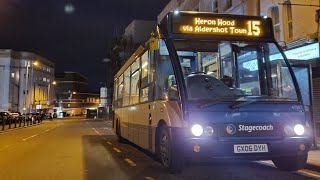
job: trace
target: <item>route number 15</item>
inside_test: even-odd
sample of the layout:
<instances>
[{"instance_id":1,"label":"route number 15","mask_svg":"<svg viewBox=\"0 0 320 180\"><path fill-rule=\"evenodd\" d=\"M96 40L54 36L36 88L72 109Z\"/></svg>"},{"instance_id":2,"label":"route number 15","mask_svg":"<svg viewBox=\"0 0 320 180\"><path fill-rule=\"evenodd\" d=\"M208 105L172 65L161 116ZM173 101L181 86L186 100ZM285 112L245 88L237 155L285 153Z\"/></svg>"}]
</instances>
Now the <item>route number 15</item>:
<instances>
[{"instance_id":1,"label":"route number 15","mask_svg":"<svg viewBox=\"0 0 320 180\"><path fill-rule=\"evenodd\" d=\"M248 24L248 31L247 35L252 36L252 35L256 36L260 35L260 29L259 24L260 26L260 21L248 21L247 26Z\"/></svg>"}]
</instances>

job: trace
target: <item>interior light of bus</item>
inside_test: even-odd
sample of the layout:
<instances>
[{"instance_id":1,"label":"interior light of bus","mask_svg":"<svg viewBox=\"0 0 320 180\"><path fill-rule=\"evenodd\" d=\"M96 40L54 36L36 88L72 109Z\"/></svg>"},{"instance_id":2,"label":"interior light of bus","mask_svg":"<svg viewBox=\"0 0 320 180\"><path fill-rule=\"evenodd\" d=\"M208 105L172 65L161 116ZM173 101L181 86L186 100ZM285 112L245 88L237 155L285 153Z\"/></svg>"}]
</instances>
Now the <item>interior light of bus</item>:
<instances>
[{"instance_id":1,"label":"interior light of bus","mask_svg":"<svg viewBox=\"0 0 320 180\"><path fill-rule=\"evenodd\" d=\"M300 136L304 134L305 130L304 131L304 126L300 124L296 124L294 127L294 132L297 133L295 134Z\"/></svg>"},{"instance_id":2,"label":"interior light of bus","mask_svg":"<svg viewBox=\"0 0 320 180\"><path fill-rule=\"evenodd\" d=\"M143 63L142 68L145 68L148 64L148 62L144 62L146 63Z\"/></svg>"},{"instance_id":3,"label":"interior light of bus","mask_svg":"<svg viewBox=\"0 0 320 180\"><path fill-rule=\"evenodd\" d=\"M133 107L129 107L128 110L133 111L137 110L136 106L131 106Z\"/></svg>"},{"instance_id":4,"label":"interior light of bus","mask_svg":"<svg viewBox=\"0 0 320 180\"><path fill-rule=\"evenodd\" d=\"M201 125L197 124L196 124L191 127L191 131L193 135L198 137L202 135L203 133L203 127Z\"/></svg>"},{"instance_id":5,"label":"interior light of bus","mask_svg":"<svg viewBox=\"0 0 320 180\"><path fill-rule=\"evenodd\" d=\"M267 16L263 16L264 19L267 19L269 17Z\"/></svg>"}]
</instances>

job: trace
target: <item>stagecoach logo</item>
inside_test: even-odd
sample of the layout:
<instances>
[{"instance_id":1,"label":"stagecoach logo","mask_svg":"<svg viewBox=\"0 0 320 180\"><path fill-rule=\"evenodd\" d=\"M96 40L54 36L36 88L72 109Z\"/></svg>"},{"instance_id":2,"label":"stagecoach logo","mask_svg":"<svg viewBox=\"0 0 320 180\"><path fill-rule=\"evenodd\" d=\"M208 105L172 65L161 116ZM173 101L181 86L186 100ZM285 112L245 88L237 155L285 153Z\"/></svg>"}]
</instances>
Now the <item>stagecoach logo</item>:
<instances>
[{"instance_id":1,"label":"stagecoach logo","mask_svg":"<svg viewBox=\"0 0 320 180\"><path fill-rule=\"evenodd\" d=\"M236 131L236 127L232 124L228 124L226 127L226 132L231 135L235 133Z\"/></svg>"}]
</instances>

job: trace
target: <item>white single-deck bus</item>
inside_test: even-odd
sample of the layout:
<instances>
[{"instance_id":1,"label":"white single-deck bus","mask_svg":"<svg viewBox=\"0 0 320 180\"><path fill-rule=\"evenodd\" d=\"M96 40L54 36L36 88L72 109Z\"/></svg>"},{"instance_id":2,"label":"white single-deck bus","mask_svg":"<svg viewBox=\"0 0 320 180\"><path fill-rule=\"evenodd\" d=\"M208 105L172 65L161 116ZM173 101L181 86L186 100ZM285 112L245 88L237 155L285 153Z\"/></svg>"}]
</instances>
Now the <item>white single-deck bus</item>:
<instances>
[{"instance_id":1,"label":"white single-deck bus","mask_svg":"<svg viewBox=\"0 0 320 180\"><path fill-rule=\"evenodd\" d=\"M171 12L159 23L156 34L151 39L136 50L114 77L114 88L113 109L114 113L113 126L119 140L127 140L155 154L165 166L172 172L180 172L183 168L186 159L232 158L258 160L272 160L277 167L284 170L297 170L304 167L311 144L309 127L307 123L299 89L290 64L274 38L271 19L266 17L244 16L189 12Z\"/></svg>"}]
</instances>

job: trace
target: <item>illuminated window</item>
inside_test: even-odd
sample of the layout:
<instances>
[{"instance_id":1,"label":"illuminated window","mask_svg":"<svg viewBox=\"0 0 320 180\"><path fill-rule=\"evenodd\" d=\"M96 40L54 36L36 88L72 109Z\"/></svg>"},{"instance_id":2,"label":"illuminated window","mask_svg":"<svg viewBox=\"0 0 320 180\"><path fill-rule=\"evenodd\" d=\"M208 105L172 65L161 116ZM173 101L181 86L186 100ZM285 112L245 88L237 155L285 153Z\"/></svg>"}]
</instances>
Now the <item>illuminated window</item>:
<instances>
[{"instance_id":1,"label":"illuminated window","mask_svg":"<svg viewBox=\"0 0 320 180\"><path fill-rule=\"evenodd\" d=\"M44 77L43 76L43 81L46 82L46 78Z\"/></svg>"},{"instance_id":2,"label":"illuminated window","mask_svg":"<svg viewBox=\"0 0 320 180\"><path fill-rule=\"evenodd\" d=\"M15 76L15 74L13 73L11 73L11 77L14 78Z\"/></svg>"},{"instance_id":3,"label":"illuminated window","mask_svg":"<svg viewBox=\"0 0 320 180\"><path fill-rule=\"evenodd\" d=\"M276 6L272 7L271 7L269 11L269 15L272 19L274 31L274 35L276 40L279 41L280 39L280 32L281 32L280 28L279 13L279 8Z\"/></svg>"},{"instance_id":4,"label":"illuminated window","mask_svg":"<svg viewBox=\"0 0 320 180\"><path fill-rule=\"evenodd\" d=\"M135 104L139 102L139 91L140 83L139 79L140 73L140 58L138 58L131 66L131 81L130 98L130 104Z\"/></svg>"},{"instance_id":5,"label":"illuminated window","mask_svg":"<svg viewBox=\"0 0 320 180\"><path fill-rule=\"evenodd\" d=\"M218 9L218 0L214 0L212 3L213 8L212 8L214 13L218 13L219 12Z\"/></svg>"},{"instance_id":6,"label":"illuminated window","mask_svg":"<svg viewBox=\"0 0 320 180\"><path fill-rule=\"evenodd\" d=\"M232 0L226 0L226 10L232 7Z\"/></svg>"},{"instance_id":7,"label":"illuminated window","mask_svg":"<svg viewBox=\"0 0 320 180\"><path fill-rule=\"evenodd\" d=\"M125 106L129 105L129 101L130 97L129 98L130 93L129 95L130 91L129 93L130 89L130 67L126 69L124 73L123 93L122 92L123 98L123 106Z\"/></svg>"},{"instance_id":8,"label":"illuminated window","mask_svg":"<svg viewBox=\"0 0 320 180\"><path fill-rule=\"evenodd\" d=\"M292 10L291 3L290 1L286 1L284 4L285 6L286 18L287 34L288 39L291 39L293 37L293 33L292 18Z\"/></svg>"}]
</instances>

